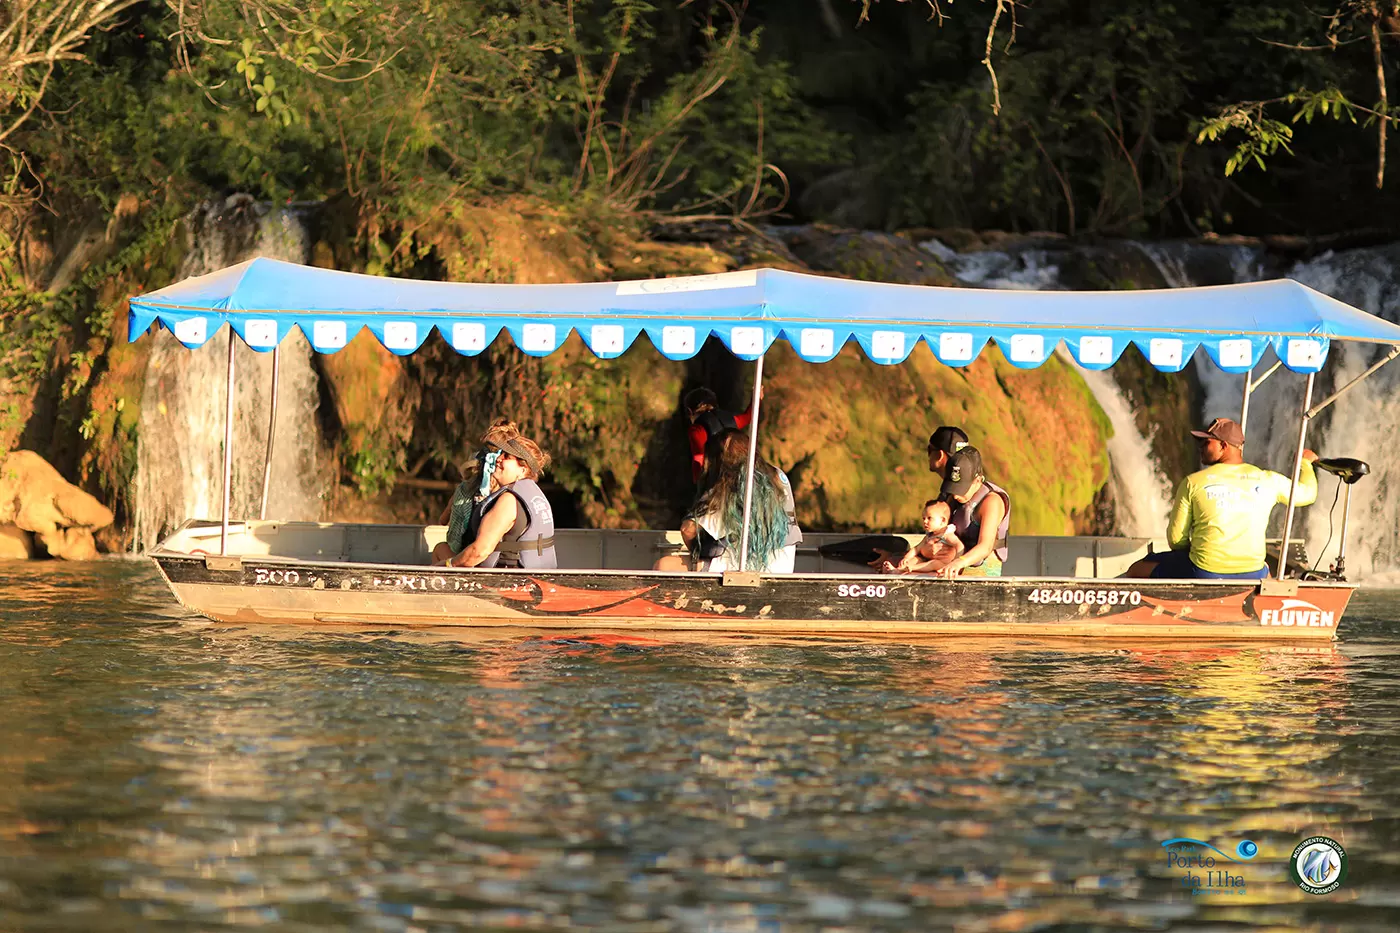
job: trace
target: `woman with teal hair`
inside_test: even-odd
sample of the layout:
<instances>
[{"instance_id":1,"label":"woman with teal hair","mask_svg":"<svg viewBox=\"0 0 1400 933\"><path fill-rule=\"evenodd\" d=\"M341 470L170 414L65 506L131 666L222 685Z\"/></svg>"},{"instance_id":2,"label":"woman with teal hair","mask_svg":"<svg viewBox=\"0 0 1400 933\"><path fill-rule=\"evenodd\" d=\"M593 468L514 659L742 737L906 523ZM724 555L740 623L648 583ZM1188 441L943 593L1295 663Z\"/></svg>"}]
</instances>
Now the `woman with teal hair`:
<instances>
[{"instance_id":1,"label":"woman with teal hair","mask_svg":"<svg viewBox=\"0 0 1400 933\"><path fill-rule=\"evenodd\" d=\"M661 560L656 569L691 569L715 572L739 569L741 537L749 455L749 438L743 432L728 430L708 439L705 449L705 467L700 484L701 492L680 529L690 554L689 562L675 557ZM747 570L771 573L793 572L797 545L802 536L796 526L791 486L783 472L755 455L752 502L749 525Z\"/></svg>"}]
</instances>

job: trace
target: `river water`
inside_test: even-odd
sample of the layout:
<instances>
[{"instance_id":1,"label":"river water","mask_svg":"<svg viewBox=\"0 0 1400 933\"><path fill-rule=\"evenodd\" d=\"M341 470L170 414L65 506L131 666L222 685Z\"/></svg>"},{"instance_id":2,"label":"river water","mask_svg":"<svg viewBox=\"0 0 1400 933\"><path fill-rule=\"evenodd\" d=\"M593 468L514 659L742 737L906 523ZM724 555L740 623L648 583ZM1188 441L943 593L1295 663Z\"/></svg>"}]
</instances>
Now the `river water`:
<instances>
[{"instance_id":1,"label":"river water","mask_svg":"<svg viewBox=\"0 0 1400 933\"><path fill-rule=\"evenodd\" d=\"M502 929L644 931L1396 930L1400 917L1400 591L1361 591L1335 648L1163 647L951 642L922 646L837 642L636 644L578 638L477 641L444 634L214 626L183 613L144 562L115 562L0 566L0 930L397 930ZM1345 845L1349 875L1335 894L1308 896L1290 882L1285 862L1296 844L1319 833ZM1245 838L1260 848L1250 862L1218 861L1229 880L1194 895L1160 843L1175 836L1204 840L1229 853Z\"/></svg>"}]
</instances>

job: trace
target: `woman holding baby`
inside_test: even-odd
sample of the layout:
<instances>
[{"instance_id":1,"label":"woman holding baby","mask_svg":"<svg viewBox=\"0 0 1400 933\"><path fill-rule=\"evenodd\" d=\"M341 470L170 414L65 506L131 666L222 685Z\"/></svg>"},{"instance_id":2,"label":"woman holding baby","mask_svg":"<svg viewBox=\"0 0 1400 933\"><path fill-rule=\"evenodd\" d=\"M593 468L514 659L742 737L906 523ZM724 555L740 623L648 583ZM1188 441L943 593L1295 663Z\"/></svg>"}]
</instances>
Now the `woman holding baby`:
<instances>
[{"instance_id":1,"label":"woman holding baby","mask_svg":"<svg viewBox=\"0 0 1400 933\"><path fill-rule=\"evenodd\" d=\"M940 497L924 503L923 518L924 538L900 558L883 552L870 564L888 573L934 573L950 578L954 576L1000 576L1007 552L1010 518L1010 498L1006 491L986 478L979 450L964 441L951 450L940 449L939 468L934 467L934 439L930 439L930 467L944 476Z\"/></svg>"}]
</instances>

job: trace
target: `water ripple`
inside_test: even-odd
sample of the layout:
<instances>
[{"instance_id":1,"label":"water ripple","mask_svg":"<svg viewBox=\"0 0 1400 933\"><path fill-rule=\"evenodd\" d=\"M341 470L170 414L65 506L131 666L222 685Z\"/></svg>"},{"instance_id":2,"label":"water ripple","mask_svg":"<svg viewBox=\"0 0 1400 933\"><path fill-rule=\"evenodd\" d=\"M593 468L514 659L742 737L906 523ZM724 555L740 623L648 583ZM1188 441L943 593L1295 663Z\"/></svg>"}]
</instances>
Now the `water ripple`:
<instances>
[{"instance_id":1,"label":"water ripple","mask_svg":"<svg viewBox=\"0 0 1400 933\"><path fill-rule=\"evenodd\" d=\"M992 641L917 646L808 639L779 643L475 636L471 633L212 626L181 613L145 564L106 562L88 566L20 565L0 570L0 930L323 929L876 930L1014 931L1088 929L1388 930L1400 897L1400 747L1392 740L1400 719L1400 595L1377 591L1358 596L1346 640L1335 648L1054 645ZM1159 844L1173 837L1258 843L1243 895L1191 895ZM1338 896L1311 899L1289 881L1285 859L1304 834L1329 834L1347 846L1351 874Z\"/></svg>"}]
</instances>

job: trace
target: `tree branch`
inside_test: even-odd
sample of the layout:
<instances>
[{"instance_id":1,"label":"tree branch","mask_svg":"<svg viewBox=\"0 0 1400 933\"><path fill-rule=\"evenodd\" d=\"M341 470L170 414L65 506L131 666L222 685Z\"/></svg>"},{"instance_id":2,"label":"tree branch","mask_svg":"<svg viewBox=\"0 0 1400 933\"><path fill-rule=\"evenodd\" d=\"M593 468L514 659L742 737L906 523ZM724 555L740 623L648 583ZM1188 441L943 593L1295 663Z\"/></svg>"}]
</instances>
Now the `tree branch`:
<instances>
[{"instance_id":1,"label":"tree branch","mask_svg":"<svg viewBox=\"0 0 1400 933\"><path fill-rule=\"evenodd\" d=\"M1382 117L1388 115L1388 92L1384 65L1385 65L1381 44L1380 24L1379 17L1372 22L1371 29L1372 46L1379 94L1379 110ZM1378 161L1376 185L1378 189L1383 188L1385 171L1388 126L1389 120L1384 117L1378 121Z\"/></svg>"},{"instance_id":2,"label":"tree branch","mask_svg":"<svg viewBox=\"0 0 1400 933\"><path fill-rule=\"evenodd\" d=\"M993 94L993 103L992 108L994 116L1000 114L1001 106L999 82L998 77L992 63L993 42L998 24L1004 9L1010 6L1014 6L1014 0L995 0L996 5L992 19L986 36L984 57L981 63L985 66L991 78Z\"/></svg>"}]
</instances>

